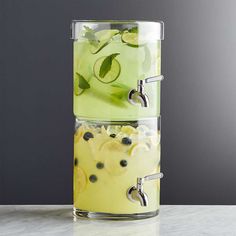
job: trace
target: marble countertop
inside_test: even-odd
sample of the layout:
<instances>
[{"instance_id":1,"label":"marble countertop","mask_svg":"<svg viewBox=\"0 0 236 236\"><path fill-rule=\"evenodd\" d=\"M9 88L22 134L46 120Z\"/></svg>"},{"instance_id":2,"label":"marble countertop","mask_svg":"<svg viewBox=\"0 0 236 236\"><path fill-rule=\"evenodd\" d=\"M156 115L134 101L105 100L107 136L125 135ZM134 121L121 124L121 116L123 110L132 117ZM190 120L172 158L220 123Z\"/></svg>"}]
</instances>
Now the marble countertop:
<instances>
[{"instance_id":1,"label":"marble countertop","mask_svg":"<svg viewBox=\"0 0 236 236\"><path fill-rule=\"evenodd\" d=\"M149 219L134 221L113 221L91 220L84 219L74 220L72 214L72 206L65 205L35 206L28 205L26 206L0 206L0 235L9 236L20 236L24 235L35 236L51 236L55 235L72 236L121 236L177 236L212 235L217 236L219 235L236 236L236 206L202 206L162 205L159 216Z\"/></svg>"}]
</instances>

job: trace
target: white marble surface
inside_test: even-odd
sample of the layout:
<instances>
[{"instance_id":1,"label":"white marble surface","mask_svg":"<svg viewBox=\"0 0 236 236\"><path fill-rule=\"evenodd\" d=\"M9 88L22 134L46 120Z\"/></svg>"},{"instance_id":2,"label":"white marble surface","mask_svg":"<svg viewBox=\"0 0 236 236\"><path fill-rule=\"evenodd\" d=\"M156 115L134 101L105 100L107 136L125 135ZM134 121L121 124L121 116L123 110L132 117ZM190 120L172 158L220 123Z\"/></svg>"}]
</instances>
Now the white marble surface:
<instances>
[{"instance_id":1,"label":"white marble surface","mask_svg":"<svg viewBox=\"0 0 236 236\"><path fill-rule=\"evenodd\" d=\"M0 206L0 235L9 236L20 236L24 235L37 236L51 236L55 235L72 236L147 236L191 236L198 235L231 236L236 236L236 206L161 206L160 216L146 220L132 221L100 221L83 219L74 221L72 214L72 206L27 206Z\"/></svg>"}]
</instances>

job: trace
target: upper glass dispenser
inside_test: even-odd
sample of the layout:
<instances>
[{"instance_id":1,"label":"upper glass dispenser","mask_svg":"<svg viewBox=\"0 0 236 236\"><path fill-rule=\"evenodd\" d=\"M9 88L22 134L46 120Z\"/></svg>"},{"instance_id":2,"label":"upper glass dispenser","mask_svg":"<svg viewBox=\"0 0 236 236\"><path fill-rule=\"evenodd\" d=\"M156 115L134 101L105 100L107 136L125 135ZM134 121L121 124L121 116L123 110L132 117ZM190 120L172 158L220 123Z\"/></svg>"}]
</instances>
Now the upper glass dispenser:
<instances>
[{"instance_id":1,"label":"upper glass dispenser","mask_svg":"<svg viewBox=\"0 0 236 236\"><path fill-rule=\"evenodd\" d=\"M74 115L80 119L110 121L133 120L137 120L145 118L156 117L160 116L160 80L162 80L161 71L161 41L163 38L163 22L127 21L72 21L72 38L74 41L74 66L73 78L74 82Z\"/></svg>"}]
</instances>

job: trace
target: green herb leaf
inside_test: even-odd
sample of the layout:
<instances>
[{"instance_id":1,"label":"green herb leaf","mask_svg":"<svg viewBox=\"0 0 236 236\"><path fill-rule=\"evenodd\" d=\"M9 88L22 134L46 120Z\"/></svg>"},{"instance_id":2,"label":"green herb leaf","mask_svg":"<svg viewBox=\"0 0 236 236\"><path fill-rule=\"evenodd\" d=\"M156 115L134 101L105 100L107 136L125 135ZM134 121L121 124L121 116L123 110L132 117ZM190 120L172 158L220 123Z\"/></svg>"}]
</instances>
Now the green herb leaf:
<instances>
[{"instance_id":1,"label":"green herb leaf","mask_svg":"<svg viewBox=\"0 0 236 236\"><path fill-rule=\"evenodd\" d=\"M115 54L111 54L111 55L106 57L102 63L100 68L99 75L102 78L104 78L106 74L110 71L113 59L118 55L121 53L113 53Z\"/></svg>"},{"instance_id":2,"label":"green herb leaf","mask_svg":"<svg viewBox=\"0 0 236 236\"><path fill-rule=\"evenodd\" d=\"M90 28L86 26L84 26L84 27L86 31L84 35L84 37L88 39L89 43L95 46L96 46L98 45L100 41L98 39L95 34L95 31Z\"/></svg>"},{"instance_id":3,"label":"green herb leaf","mask_svg":"<svg viewBox=\"0 0 236 236\"><path fill-rule=\"evenodd\" d=\"M117 83L110 85L115 88L125 89L129 89L130 88L126 85L121 83Z\"/></svg>"},{"instance_id":4,"label":"green herb leaf","mask_svg":"<svg viewBox=\"0 0 236 236\"><path fill-rule=\"evenodd\" d=\"M128 30L130 33L138 33L138 27L136 26Z\"/></svg>"},{"instance_id":5,"label":"green herb leaf","mask_svg":"<svg viewBox=\"0 0 236 236\"><path fill-rule=\"evenodd\" d=\"M112 96L117 98L118 99L122 99L127 97L127 92L125 91L117 91L119 92L115 92L111 94Z\"/></svg>"},{"instance_id":6,"label":"green herb leaf","mask_svg":"<svg viewBox=\"0 0 236 236\"><path fill-rule=\"evenodd\" d=\"M75 74L78 76L79 82L78 84L79 88L83 89L87 89L91 87L90 86L86 79L80 74L78 73Z\"/></svg>"}]
</instances>

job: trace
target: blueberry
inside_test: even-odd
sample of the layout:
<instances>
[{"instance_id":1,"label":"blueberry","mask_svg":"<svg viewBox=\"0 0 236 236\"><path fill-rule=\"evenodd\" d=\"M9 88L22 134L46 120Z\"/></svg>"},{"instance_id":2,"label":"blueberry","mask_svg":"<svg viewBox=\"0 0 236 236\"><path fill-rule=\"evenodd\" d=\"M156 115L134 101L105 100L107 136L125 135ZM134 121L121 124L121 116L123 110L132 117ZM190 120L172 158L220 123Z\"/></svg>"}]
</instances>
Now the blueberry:
<instances>
[{"instance_id":1,"label":"blueberry","mask_svg":"<svg viewBox=\"0 0 236 236\"><path fill-rule=\"evenodd\" d=\"M122 160L121 159L120 164L122 167L125 167L129 164L128 163L126 160Z\"/></svg>"},{"instance_id":2,"label":"blueberry","mask_svg":"<svg viewBox=\"0 0 236 236\"><path fill-rule=\"evenodd\" d=\"M104 164L102 162L98 162L96 165L97 168L99 169L103 169L104 168Z\"/></svg>"},{"instance_id":3,"label":"blueberry","mask_svg":"<svg viewBox=\"0 0 236 236\"><path fill-rule=\"evenodd\" d=\"M126 137L125 137L123 138L122 139L122 143L126 145L131 145L132 144L132 140L130 138Z\"/></svg>"},{"instance_id":4,"label":"blueberry","mask_svg":"<svg viewBox=\"0 0 236 236\"><path fill-rule=\"evenodd\" d=\"M91 138L94 138L94 136L91 132L87 132L83 135L83 139L86 141L87 141Z\"/></svg>"},{"instance_id":5,"label":"blueberry","mask_svg":"<svg viewBox=\"0 0 236 236\"><path fill-rule=\"evenodd\" d=\"M77 166L78 164L78 159L76 157L74 160L74 166Z\"/></svg>"},{"instance_id":6,"label":"blueberry","mask_svg":"<svg viewBox=\"0 0 236 236\"><path fill-rule=\"evenodd\" d=\"M115 138L116 136L116 134L110 134L110 137Z\"/></svg>"},{"instance_id":7,"label":"blueberry","mask_svg":"<svg viewBox=\"0 0 236 236\"><path fill-rule=\"evenodd\" d=\"M90 175L89 180L91 181L89 182L95 183L97 180L97 176L95 175Z\"/></svg>"}]
</instances>

